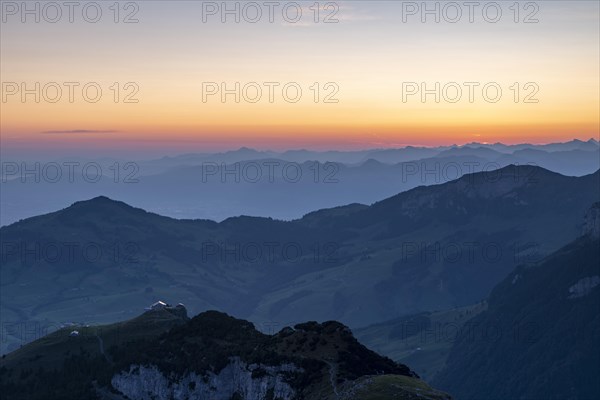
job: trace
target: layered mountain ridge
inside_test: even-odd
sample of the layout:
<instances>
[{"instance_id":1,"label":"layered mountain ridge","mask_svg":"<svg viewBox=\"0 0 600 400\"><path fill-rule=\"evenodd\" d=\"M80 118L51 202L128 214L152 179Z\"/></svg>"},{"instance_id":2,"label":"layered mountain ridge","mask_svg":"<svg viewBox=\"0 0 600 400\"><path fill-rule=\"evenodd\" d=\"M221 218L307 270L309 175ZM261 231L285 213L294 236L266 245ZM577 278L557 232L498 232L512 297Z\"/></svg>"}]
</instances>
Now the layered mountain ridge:
<instances>
[{"instance_id":1,"label":"layered mountain ridge","mask_svg":"<svg viewBox=\"0 0 600 400\"><path fill-rule=\"evenodd\" d=\"M150 213L104 197L77 203L64 210L26 220L1 228L2 320L55 325L68 322L108 323L133 317L156 297L178 297L195 313L216 308L255 322L260 329L267 324L279 327L310 319L339 320L354 328L419 312L472 304L485 298L493 287L519 264L534 262L578 236L582 228L581 219L591 203L600 200L600 172L582 177L568 177L536 167L512 166L500 170L472 174L444 184L415 188L369 206L358 204L315 212L295 221L279 221L268 218L238 217L219 222L204 220L177 220ZM4 351L17 348L24 340L16 333L7 334Z\"/></svg>"}]
</instances>

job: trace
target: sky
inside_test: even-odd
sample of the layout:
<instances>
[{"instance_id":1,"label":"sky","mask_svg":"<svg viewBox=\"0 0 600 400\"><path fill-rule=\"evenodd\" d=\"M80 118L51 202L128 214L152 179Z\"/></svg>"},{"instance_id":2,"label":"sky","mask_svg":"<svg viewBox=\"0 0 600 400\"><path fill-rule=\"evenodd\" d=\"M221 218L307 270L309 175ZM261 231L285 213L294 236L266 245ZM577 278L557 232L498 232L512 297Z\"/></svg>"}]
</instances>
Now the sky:
<instances>
[{"instance_id":1,"label":"sky","mask_svg":"<svg viewBox=\"0 0 600 400\"><path fill-rule=\"evenodd\" d=\"M471 9L462 2L351 1L339 2L245 2L155 1L80 3L72 10L58 2L1 2L0 71L2 86L0 140L3 153L17 152L79 151L102 154L120 151L165 153L232 149L246 146L262 149L356 149L418 145L433 146L473 142L542 143L599 137L600 18L598 1L478 2Z\"/></svg>"}]
</instances>

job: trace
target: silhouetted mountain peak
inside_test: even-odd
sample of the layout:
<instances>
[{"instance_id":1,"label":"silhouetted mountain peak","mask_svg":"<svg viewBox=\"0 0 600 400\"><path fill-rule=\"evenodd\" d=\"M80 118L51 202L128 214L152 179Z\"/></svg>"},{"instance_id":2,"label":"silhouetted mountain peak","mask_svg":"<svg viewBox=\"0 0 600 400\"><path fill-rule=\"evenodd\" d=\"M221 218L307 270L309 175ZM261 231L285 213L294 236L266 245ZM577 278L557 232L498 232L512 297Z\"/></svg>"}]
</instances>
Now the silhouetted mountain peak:
<instances>
[{"instance_id":1,"label":"silhouetted mountain peak","mask_svg":"<svg viewBox=\"0 0 600 400\"><path fill-rule=\"evenodd\" d=\"M439 156L447 156L470 155L475 155L491 157L493 158L501 155L500 153L494 150L487 147L484 147L479 144L474 144L470 145L453 147L440 153Z\"/></svg>"},{"instance_id":2,"label":"silhouetted mountain peak","mask_svg":"<svg viewBox=\"0 0 600 400\"><path fill-rule=\"evenodd\" d=\"M521 165L512 164L495 170L479 172L465 175L458 180L472 180L477 177L479 182L496 182L500 180L512 180L516 182L529 182L538 178L559 177L564 175L556 173L535 165Z\"/></svg>"},{"instance_id":3,"label":"silhouetted mountain peak","mask_svg":"<svg viewBox=\"0 0 600 400\"><path fill-rule=\"evenodd\" d=\"M88 200L84 200L73 203L72 207L73 206L82 204L83 205L88 205L109 204L116 204L120 203L121 204L126 205L126 203L116 200L114 200L106 196L101 195L90 199Z\"/></svg>"},{"instance_id":4,"label":"silhouetted mountain peak","mask_svg":"<svg viewBox=\"0 0 600 400\"><path fill-rule=\"evenodd\" d=\"M377 168L386 165L372 158L368 158L361 166L363 167L370 168Z\"/></svg>"},{"instance_id":5,"label":"silhouetted mountain peak","mask_svg":"<svg viewBox=\"0 0 600 400\"><path fill-rule=\"evenodd\" d=\"M112 199L108 197L104 196L100 196L87 200L79 201L74 203L63 211L90 209L99 210L99 209L108 210L112 209L117 210L128 210L133 211L142 209L137 209L124 202Z\"/></svg>"},{"instance_id":6,"label":"silhouetted mountain peak","mask_svg":"<svg viewBox=\"0 0 600 400\"><path fill-rule=\"evenodd\" d=\"M105 196L100 196L87 200L75 202L70 206L56 213L48 215L55 215L62 219L73 219L79 222L89 219L99 222L125 218L126 217L137 217L151 215L158 216L139 208L134 207L122 201L117 201ZM161 218L169 218L167 217L160 217Z\"/></svg>"},{"instance_id":7,"label":"silhouetted mountain peak","mask_svg":"<svg viewBox=\"0 0 600 400\"><path fill-rule=\"evenodd\" d=\"M540 167L532 165L516 165L512 164L502 168L490 171L479 172L465 175L456 181L457 189L469 194L472 197L482 197L486 198L503 196L520 188L530 187L536 185L542 186L548 184L553 184L558 179L567 178L559 174L552 172Z\"/></svg>"},{"instance_id":8,"label":"silhouetted mountain peak","mask_svg":"<svg viewBox=\"0 0 600 400\"><path fill-rule=\"evenodd\" d=\"M248 147L246 147L245 146L240 148L236 151L241 152L256 152L256 150Z\"/></svg>"}]
</instances>

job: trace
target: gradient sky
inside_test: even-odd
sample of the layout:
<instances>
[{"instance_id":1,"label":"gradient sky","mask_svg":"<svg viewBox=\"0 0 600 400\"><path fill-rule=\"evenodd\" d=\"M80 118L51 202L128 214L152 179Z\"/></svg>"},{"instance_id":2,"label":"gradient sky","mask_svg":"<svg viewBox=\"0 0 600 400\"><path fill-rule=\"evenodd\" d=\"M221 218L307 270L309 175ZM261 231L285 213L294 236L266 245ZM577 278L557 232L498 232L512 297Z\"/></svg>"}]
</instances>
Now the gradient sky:
<instances>
[{"instance_id":1,"label":"gradient sky","mask_svg":"<svg viewBox=\"0 0 600 400\"><path fill-rule=\"evenodd\" d=\"M465 6L459 23L435 22L432 15L422 24L420 14L408 16L403 23L403 2L339 2L338 23L313 23L312 2L299 2L305 7L301 21L295 24L285 21L277 7L273 23L269 23L266 7L260 23L220 21L220 13L203 22L202 1L138 1L137 24L114 23L110 2L102 2L102 19L96 24L85 22L77 9L71 24L65 14L58 23L20 21L20 14L10 15L3 1L0 59L1 79L5 90L7 82L25 83L32 89L35 83L97 82L104 91L98 103L87 103L77 88L73 104L68 101L66 86L58 103L37 102L29 95L23 104L19 94L3 98L0 124L3 152L20 149L87 149L93 151L117 149L178 151L230 149L245 146L274 149L292 148L341 149L482 142L547 142L599 137L599 26L599 2L540 1L535 23L514 23L513 2L501 2L503 15L498 23L486 22L479 7L471 24ZM265 86L259 103L234 102L231 95L224 104L217 95L202 102L203 82L225 82L230 86L252 82L297 82L304 91L299 103L287 103L276 88L274 102L269 103ZM431 94L423 104L417 94L402 102L403 82L426 82L429 87L450 82L495 82L504 90L497 104L484 101L480 85L471 104L465 85L461 101L436 103ZM134 81L139 88L137 104L114 103L110 86ZM309 87L317 81L322 88L329 81L339 86L338 103L315 103ZM523 103L527 81L537 84L536 103ZM515 104L510 88L516 81L521 84L520 101ZM521 2L520 20L533 11ZM121 20L131 10L121 10ZM321 9L321 20L330 12Z\"/></svg>"}]
</instances>

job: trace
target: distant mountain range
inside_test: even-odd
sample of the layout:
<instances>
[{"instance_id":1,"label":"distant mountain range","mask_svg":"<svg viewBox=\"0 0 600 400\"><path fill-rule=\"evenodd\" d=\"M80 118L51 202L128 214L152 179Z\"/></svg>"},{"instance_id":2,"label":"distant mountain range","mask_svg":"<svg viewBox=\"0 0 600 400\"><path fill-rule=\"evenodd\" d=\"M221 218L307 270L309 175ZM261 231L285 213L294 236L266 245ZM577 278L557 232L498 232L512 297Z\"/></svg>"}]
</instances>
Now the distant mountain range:
<instances>
[{"instance_id":1,"label":"distant mountain range","mask_svg":"<svg viewBox=\"0 0 600 400\"><path fill-rule=\"evenodd\" d=\"M436 156L442 152L454 149L469 148L486 148L496 152L510 154L518 150L531 149L549 152L578 150L589 151L599 150L599 141L592 138L587 141L576 139L567 142L544 144L530 144L526 143L510 145L499 143L492 144L473 142L462 146L456 145L433 147L408 146L397 148L361 150L349 151L317 151L301 149L282 152L270 151L264 151L243 147L237 150L218 153L192 153L149 161L149 164L162 164L164 168L185 165L192 165L201 162L210 161L227 164L242 161L257 160L273 158L291 162L303 163L307 161L330 162L336 162L344 164L360 164L370 159L374 159L383 163L393 164Z\"/></svg>"},{"instance_id":2,"label":"distant mountain range","mask_svg":"<svg viewBox=\"0 0 600 400\"><path fill-rule=\"evenodd\" d=\"M418 187L369 206L356 204L313 212L291 222L249 217L230 218L220 223L207 220L177 220L153 214L104 197L76 203L61 211L29 219L1 228L1 321L56 326L66 322L106 323L131 318L156 297L178 297L195 313L214 308L257 323L282 327L306 320L339 320L355 328L418 312L445 309L472 304L486 298L492 288L520 264L535 262L579 235L582 216L593 202L600 200L600 171L581 177L568 177L537 167L511 166L495 171L471 174L444 184ZM29 340L17 331L8 330L3 341L3 352Z\"/></svg>"},{"instance_id":3,"label":"distant mountain range","mask_svg":"<svg viewBox=\"0 0 600 400\"><path fill-rule=\"evenodd\" d=\"M593 173L600 168L600 147L594 138L586 142L578 140L562 143L539 145L522 144L514 145L473 143L462 146L447 146L434 148L416 147L354 151L326 151L292 150L284 152L260 151L247 148L216 154L189 154L152 160L95 159L15 160L3 156L0 187L0 225L6 225L19 220L65 207L81 199L104 195L150 211L175 218L223 220L233 216L248 215L288 220L296 219L313 210L353 203L368 204L418 186L445 183L469 173L495 170L510 165L535 165L567 176L581 176Z\"/></svg>"},{"instance_id":4,"label":"distant mountain range","mask_svg":"<svg viewBox=\"0 0 600 400\"><path fill-rule=\"evenodd\" d=\"M325 400L419 399L450 400L450 396L431 388L406 366L376 354L356 341L349 329L339 322L331 321L323 323L309 322L285 328L272 335L261 334L251 323L214 311L205 312L189 319L183 306L155 308L132 320L106 326L74 326L60 330L27 345L0 360L0 390L6 400L60 399L65 400L99 399L114 400L174 400L197 399L234 400Z\"/></svg>"}]
</instances>

